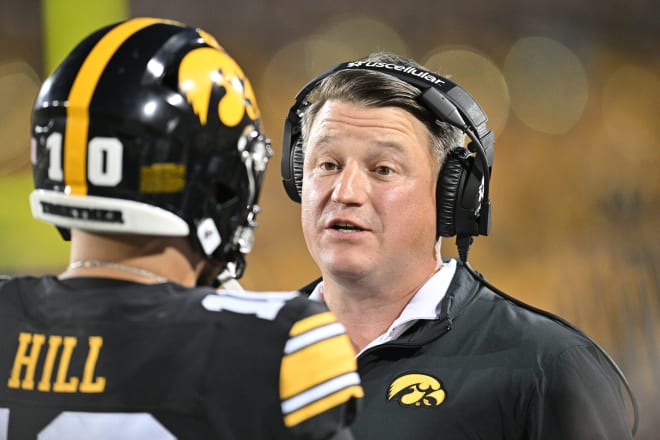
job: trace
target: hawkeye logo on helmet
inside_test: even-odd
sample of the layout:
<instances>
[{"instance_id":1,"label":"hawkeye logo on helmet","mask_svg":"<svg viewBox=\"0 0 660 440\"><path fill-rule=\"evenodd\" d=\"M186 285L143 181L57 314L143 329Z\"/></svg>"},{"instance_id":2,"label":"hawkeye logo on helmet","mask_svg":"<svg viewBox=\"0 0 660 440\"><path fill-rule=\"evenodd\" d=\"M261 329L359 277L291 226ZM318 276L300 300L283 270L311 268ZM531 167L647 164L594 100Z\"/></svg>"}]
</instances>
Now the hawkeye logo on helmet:
<instances>
[{"instance_id":1,"label":"hawkeye logo on helmet","mask_svg":"<svg viewBox=\"0 0 660 440\"><path fill-rule=\"evenodd\" d=\"M436 407L443 403L446 395L438 379L428 375L419 373L412 373L402 375L395 379L390 386L387 396L388 400L398 400L401 406L419 407L423 406L428 407Z\"/></svg>"},{"instance_id":2,"label":"hawkeye logo on helmet","mask_svg":"<svg viewBox=\"0 0 660 440\"><path fill-rule=\"evenodd\" d=\"M199 118L202 125L206 125L208 117L215 114L223 125L233 127L241 123L246 112L251 120L257 120L260 114L252 87L242 70L230 56L214 47L203 47L191 51L184 56L179 67L179 87L193 107L194 112ZM219 99L216 109L209 109L212 102L213 92L216 86L224 87L225 93Z\"/></svg>"},{"instance_id":3,"label":"hawkeye logo on helmet","mask_svg":"<svg viewBox=\"0 0 660 440\"><path fill-rule=\"evenodd\" d=\"M412 66L407 66L390 63L378 62L372 62L356 61L347 63L346 68L359 68L363 67L368 68L374 68L378 69L391 70L404 73L409 75L418 77L427 81L433 84L437 84L446 82L441 79L426 71L418 69Z\"/></svg>"}]
</instances>

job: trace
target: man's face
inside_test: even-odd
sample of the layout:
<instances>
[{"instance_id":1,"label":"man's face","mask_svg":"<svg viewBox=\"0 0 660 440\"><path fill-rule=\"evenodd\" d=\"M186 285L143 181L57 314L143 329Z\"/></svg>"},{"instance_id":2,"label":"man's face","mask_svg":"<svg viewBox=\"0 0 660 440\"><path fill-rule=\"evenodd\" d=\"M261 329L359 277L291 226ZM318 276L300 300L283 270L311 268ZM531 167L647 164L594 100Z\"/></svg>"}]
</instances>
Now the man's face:
<instances>
[{"instance_id":1,"label":"man's face","mask_svg":"<svg viewBox=\"0 0 660 440\"><path fill-rule=\"evenodd\" d=\"M302 196L302 229L310 252L325 277L331 276L349 280L361 280L374 284L397 282L402 278L415 279L418 275L427 276L434 267L435 223L435 192L438 170L429 150L429 135L425 126L408 112L396 107L369 107L331 99L322 107L310 129L305 151Z\"/></svg>"}]
</instances>

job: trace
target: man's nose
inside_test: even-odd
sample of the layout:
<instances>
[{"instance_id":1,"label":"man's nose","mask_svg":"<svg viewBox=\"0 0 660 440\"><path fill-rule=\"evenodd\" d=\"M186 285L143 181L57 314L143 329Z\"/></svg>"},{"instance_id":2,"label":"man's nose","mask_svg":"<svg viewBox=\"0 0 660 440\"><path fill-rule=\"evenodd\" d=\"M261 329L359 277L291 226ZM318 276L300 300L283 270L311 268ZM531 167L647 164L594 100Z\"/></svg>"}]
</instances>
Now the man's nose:
<instances>
[{"instance_id":1,"label":"man's nose","mask_svg":"<svg viewBox=\"0 0 660 440\"><path fill-rule=\"evenodd\" d=\"M365 171L357 163L347 163L338 175L333 189L332 200L337 203L348 204L360 204L364 202L366 194L368 190L368 180Z\"/></svg>"}]
</instances>

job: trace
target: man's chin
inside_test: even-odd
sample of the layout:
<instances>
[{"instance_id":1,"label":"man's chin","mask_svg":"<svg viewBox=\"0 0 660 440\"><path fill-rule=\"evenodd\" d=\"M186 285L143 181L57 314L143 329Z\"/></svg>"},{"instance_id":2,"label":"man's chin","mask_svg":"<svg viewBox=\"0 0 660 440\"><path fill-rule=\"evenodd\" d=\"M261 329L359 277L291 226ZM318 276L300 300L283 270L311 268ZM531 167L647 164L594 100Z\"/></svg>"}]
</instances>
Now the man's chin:
<instances>
[{"instance_id":1,"label":"man's chin","mask_svg":"<svg viewBox=\"0 0 660 440\"><path fill-rule=\"evenodd\" d=\"M324 261L320 266L323 273L337 279L356 280L365 276L369 271L369 267L365 264L364 260L346 258L342 258L331 261Z\"/></svg>"}]
</instances>

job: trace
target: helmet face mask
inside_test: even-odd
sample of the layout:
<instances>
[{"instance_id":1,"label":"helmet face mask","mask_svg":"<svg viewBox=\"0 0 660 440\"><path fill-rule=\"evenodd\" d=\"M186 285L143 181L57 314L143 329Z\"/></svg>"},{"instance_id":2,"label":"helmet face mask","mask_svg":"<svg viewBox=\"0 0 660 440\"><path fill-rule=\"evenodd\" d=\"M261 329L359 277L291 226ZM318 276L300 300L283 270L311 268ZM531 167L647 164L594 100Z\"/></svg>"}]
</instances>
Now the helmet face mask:
<instances>
[{"instance_id":1,"label":"helmet face mask","mask_svg":"<svg viewBox=\"0 0 660 440\"><path fill-rule=\"evenodd\" d=\"M56 225L66 238L68 228L77 228L100 232L171 236L187 236L200 251L221 268L234 261L241 269L234 275L241 276L245 249L239 236L250 235L258 209L257 201L266 165L272 153L269 140L260 132L260 115L251 85L239 66L208 33L178 23L159 19L139 18L109 26L90 35L71 52L41 88L32 113L32 158L35 188L31 196L33 216Z\"/></svg>"}]
</instances>

